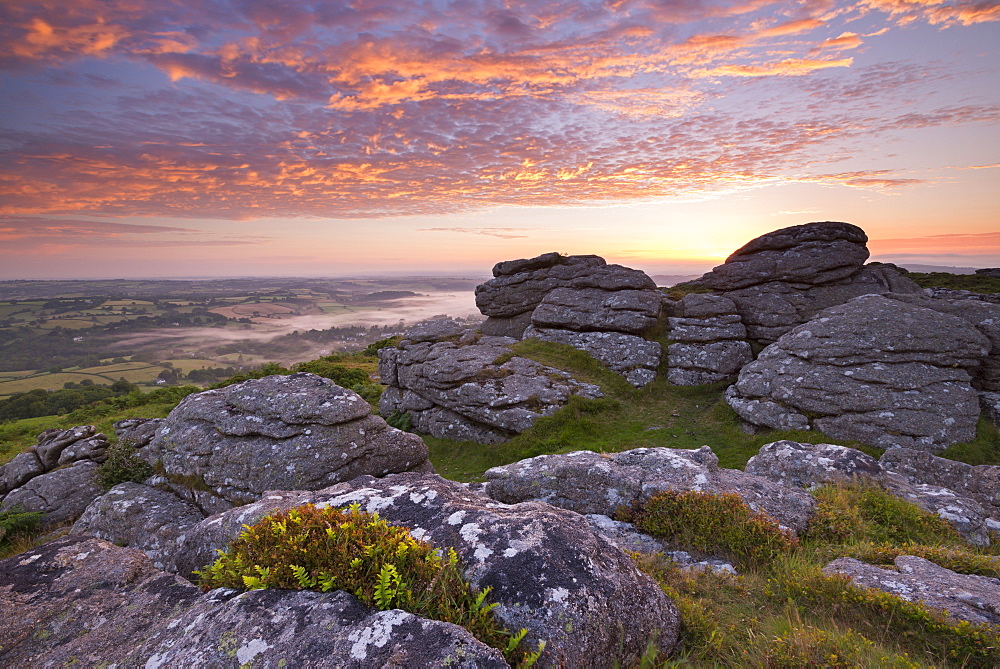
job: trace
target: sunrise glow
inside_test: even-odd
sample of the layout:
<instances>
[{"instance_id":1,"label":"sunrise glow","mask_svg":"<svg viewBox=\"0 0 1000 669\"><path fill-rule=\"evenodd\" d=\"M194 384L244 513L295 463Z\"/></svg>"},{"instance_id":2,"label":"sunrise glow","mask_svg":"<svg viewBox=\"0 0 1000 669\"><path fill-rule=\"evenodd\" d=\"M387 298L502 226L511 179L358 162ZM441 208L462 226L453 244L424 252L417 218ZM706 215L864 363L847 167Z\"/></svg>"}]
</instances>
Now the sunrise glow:
<instances>
[{"instance_id":1,"label":"sunrise glow","mask_svg":"<svg viewBox=\"0 0 1000 669\"><path fill-rule=\"evenodd\" d=\"M495 261L547 252L591 253L654 272L701 273L757 234L807 221L843 219L867 230L873 257L894 262L981 267L1000 265L1000 3L969 0L829 0L786 2L764 0L426 1L399 3L376 0L200 1L97 0L18 2L0 1L0 133L0 278L155 276L332 275L366 272L487 272Z\"/></svg>"}]
</instances>

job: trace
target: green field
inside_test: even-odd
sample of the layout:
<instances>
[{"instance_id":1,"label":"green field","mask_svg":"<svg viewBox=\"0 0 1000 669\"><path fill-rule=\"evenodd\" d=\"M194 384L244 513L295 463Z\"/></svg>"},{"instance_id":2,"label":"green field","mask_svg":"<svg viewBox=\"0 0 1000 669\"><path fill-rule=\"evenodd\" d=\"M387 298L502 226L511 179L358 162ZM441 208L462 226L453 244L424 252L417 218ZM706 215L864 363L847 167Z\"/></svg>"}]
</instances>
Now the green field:
<instances>
[{"instance_id":1,"label":"green field","mask_svg":"<svg viewBox=\"0 0 1000 669\"><path fill-rule=\"evenodd\" d=\"M214 367L229 367L213 360L194 358L177 358L163 361L163 363L171 363L174 369L181 371L185 374L189 373L191 370Z\"/></svg>"},{"instance_id":2,"label":"green field","mask_svg":"<svg viewBox=\"0 0 1000 669\"><path fill-rule=\"evenodd\" d=\"M114 365L108 365L65 371L59 373L7 372L0 376L0 399L14 394L38 389L49 390L61 390L66 382L79 382L88 379L99 385L109 385L122 378L132 383L151 384L166 367L140 362L128 362Z\"/></svg>"}]
</instances>

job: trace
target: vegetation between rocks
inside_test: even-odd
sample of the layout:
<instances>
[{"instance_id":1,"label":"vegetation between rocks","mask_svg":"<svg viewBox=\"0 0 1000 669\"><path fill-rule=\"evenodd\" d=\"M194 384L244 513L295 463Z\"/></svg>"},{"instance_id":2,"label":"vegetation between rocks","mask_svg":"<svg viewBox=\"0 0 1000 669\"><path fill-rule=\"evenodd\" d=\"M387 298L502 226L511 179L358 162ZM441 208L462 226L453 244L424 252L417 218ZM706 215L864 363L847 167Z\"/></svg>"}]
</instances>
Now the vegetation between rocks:
<instances>
[{"instance_id":1,"label":"vegetation between rocks","mask_svg":"<svg viewBox=\"0 0 1000 669\"><path fill-rule=\"evenodd\" d=\"M488 603L489 588L476 592L464 581L458 556L453 548L437 549L427 542L415 539L406 528L390 525L376 513L363 512L357 503L342 509L308 504L266 517L245 530L215 562L196 573L204 590L219 587L242 589L278 588L326 592L342 590L352 593L365 603L380 610L402 609L424 617L461 625L483 642L502 651L511 663L531 667L542 651L528 652L520 646L526 630L512 633L502 628L490 612L497 605Z\"/></svg>"},{"instance_id":2,"label":"vegetation between rocks","mask_svg":"<svg viewBox=\"0 0 1000 669\"><path fill-rule=\"evenodd\" d=\"M761 520L737 498L686 492L667 492L621 514L647 532L704 555L723 555L735 561L741 570L737 577L721 571L682 569L661 555L634 554L640 567L657 580L680 609L682 622L682 652L665 666L857 667L996 666L1000 663L1000 635L996 630L948 620L943 614L880 591L853 587L846 576L825 576L820 569L833 557L851 556L886 565L898 554L917 555L964 573L996 575L1000 560L964 544L958 534L939 518L870 485L854 484L818 487L819 512L800 542L793 540L766 518ZM905 543L910 540L925 541L926 545ZM884 539L901 543L872 543Z\"/></svg>"}]
</instances>

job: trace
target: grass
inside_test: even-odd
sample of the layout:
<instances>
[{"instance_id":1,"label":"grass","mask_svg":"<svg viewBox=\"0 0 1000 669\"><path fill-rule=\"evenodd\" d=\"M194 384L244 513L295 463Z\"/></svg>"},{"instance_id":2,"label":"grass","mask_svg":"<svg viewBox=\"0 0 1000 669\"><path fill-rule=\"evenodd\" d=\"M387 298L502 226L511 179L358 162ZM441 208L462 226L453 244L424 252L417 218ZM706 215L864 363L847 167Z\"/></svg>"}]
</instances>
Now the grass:
<instances>
[{"instance_id":1,"label":"grass","mask_svg":"<svg viewBox=\"0 0 1000 669\"><path fill-rule=\"evenodd\" d=\"M921 273L911 272L905 276L922 287L939 287L957 290L965 290L980 293L1000 293L1000 278L974 274L954 274L943 272Z\"/></svg>"},{"instance_id":2,"label":"grass","mask_svg":"<svg viewBox=\"0 0 1000 669\"><path fill-rule=\"evenodd\" d=\"M542 454L587 450L610 453L642 447L664 447L690 449L708 445L719 458L721 467L740 468L765 444L781 439L812 443L831 441L817 431L773 431L751 436L742 431L738 417L722 398L726 383L688 387L673 386L666 381L666 367L662 367L655 381L643 389L635 389L620 376L602 366L588 354L563 344L526 340L512 346L515 353L573 374L575 378L601 386L606 397L594 400L572 397L566 406L552 416L539 419L532 428L503 444L491 445L455 441L425 436L434 465L443 476L463 481L481 480L486 469ZM878 456L882 451L857 443L837 442Z\"/></svg>"},{"instance_id":3,"label":"grass","mask_svg":"<svg viewBox=\"0 0 1000 669\"><path fill-rule=\"evenodd\" d=\"M992 667L1000 663L1000 636L999 631L947 620L942 614L883 592L852 587L846 577L822 575L822 566L838 556L856 556L876 564L888 564L898 554L916 554L960 572L994 575L1000 567L1000 559L964 544L957 534L937 518L876 488L860 485L837 485L816 490L822 514L840 520L857 514L857 504L862 504L863 523L846 523L850 531L832 534L823 520L796 542L785 541L779 529L754 521L752 513L734 514L738 522L720 524L717 507L724 502L709 495L676 495L665 500L655 497L638 512L647 532L684 541L693 538L705 552L736 557L741 573L737 576L719 572L695 572L681 570L661 555L635 555L639 567L652 576L679 607L682 620L682 652L663 666L782 667L908 667L941 666ZM888 536L918 538L931 544L898 543L875 548L872 540Z\"/></svg>"},{"instance_id":4,"label":"grass","mask_svg":"<svg viewBox=\"0 0 1000 669\"><path fill-rule=\"evenodd\" d=\"M46 372L41 372L0 381L0 399L14 394L37 389L54 390L62 389L66 382L78 382L88 379L99 385L109 385L122 378L133 383L152 383L165 368L164 366L141 362L127 362L115 364L76 369L53 374Z\"/></svg>"}]
</instances>

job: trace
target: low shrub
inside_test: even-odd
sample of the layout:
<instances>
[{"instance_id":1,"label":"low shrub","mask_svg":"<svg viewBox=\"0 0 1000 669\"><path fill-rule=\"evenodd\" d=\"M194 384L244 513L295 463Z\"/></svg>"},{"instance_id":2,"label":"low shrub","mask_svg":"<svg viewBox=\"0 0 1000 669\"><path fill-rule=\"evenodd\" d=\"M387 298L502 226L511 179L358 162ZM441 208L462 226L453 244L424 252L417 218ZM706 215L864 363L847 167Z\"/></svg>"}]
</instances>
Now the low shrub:
<instances>
[{"instance_id":1,"label":"low shrub","mask_svg":"<svg viewBox=\"0 0 1000 669\"><path fill-rule=\"evenodd\" d=\"M942 545L964 545L963 539L947 521L891 494L875 485L857 482L856 483L824 485L812 491L818 503L816 512L803 536L803 542L811 543L849 544L859 542L899 544Z\"/></svg>"},{"instance_id":2,"label":"low shrub","mask_svg":"<svg viewBox=\"0 0 1000 669\"><path fill-rule=\"evenodd\" d=\"M397 410L385 419L387 424L397 429L405 431L412 431L412 418L410 413Z\"/></svg>"},{"instance_id":3,"label":"low shrub","mask_svg":"<svg viewBox=\"0 0 1000 669\"><path fill-rule=\"evenodd\" d=\"M12 540L15 536L29 532L38 526L44 517L44 513L25 511L21 506L17 505L7 509L0 510L0 547L4 546Z\"/></svg>"},{"instance_id":4,"label":"low shrub","mask_svg":"<svg viewBox=\"0 0 1000 669\"><path fill-rule=\"evenodd\" d=\"M98 467L96 475L98 485L106 491L121 483L130 481L140 483L154 474L153 467L139 456L133 444L126 439L110 446L107 451L107 459Z\"/></svg>"},{"instance_id":5,"label":"low shrub","mask_svg":"<svg viewBox=\"0 0 1000 669\"><path fill-rule=\"evenodd\" d=\"M668 490L655 495L643 504L619 511L618 518L633 523L642 531L667 540L673 545L706 554L722 554L741 566L756 568L766 565L777 556L791 550L797 543L793 536L764 514L751 510L737 494L725 494L717 495L695 491L680 491Z\"/></svg>"},{"instance_id":6,"label":"low shrub","mask_svg":"<svg viewBox=\"0 0 1000 669\"><path fill-rule=\"evenodd\" d=\"M402 338L403 337L397 336L382 339L368 345L364 350L362 354L368 356L377 356L380 349L390 347L395 347Z\"/></svg>"},{"instance_id":7,"label":"low shrub","mask_svg":"<svg viewBox=\"0 0 1000 669\"><path fill-rule=\"evenodd\" d=\"M364 513L356 503L345 509L315 506L310 504L274 514L247 528L215 562L196 573L203 588L226 587L240 589L280 588L324 591L345 590L369 605L382 610L397 608L425 617L461 625L486 644L502 650L510 661L531 664L540 653L527 653L518 646L526 631L513 634L500 627L491 614L495 604L486 603L490 588L475 593L465 581L455 549L438 550L428 543L414 538L406 528L390 525L376 514Z\"/></svg>"}]
</instances>

